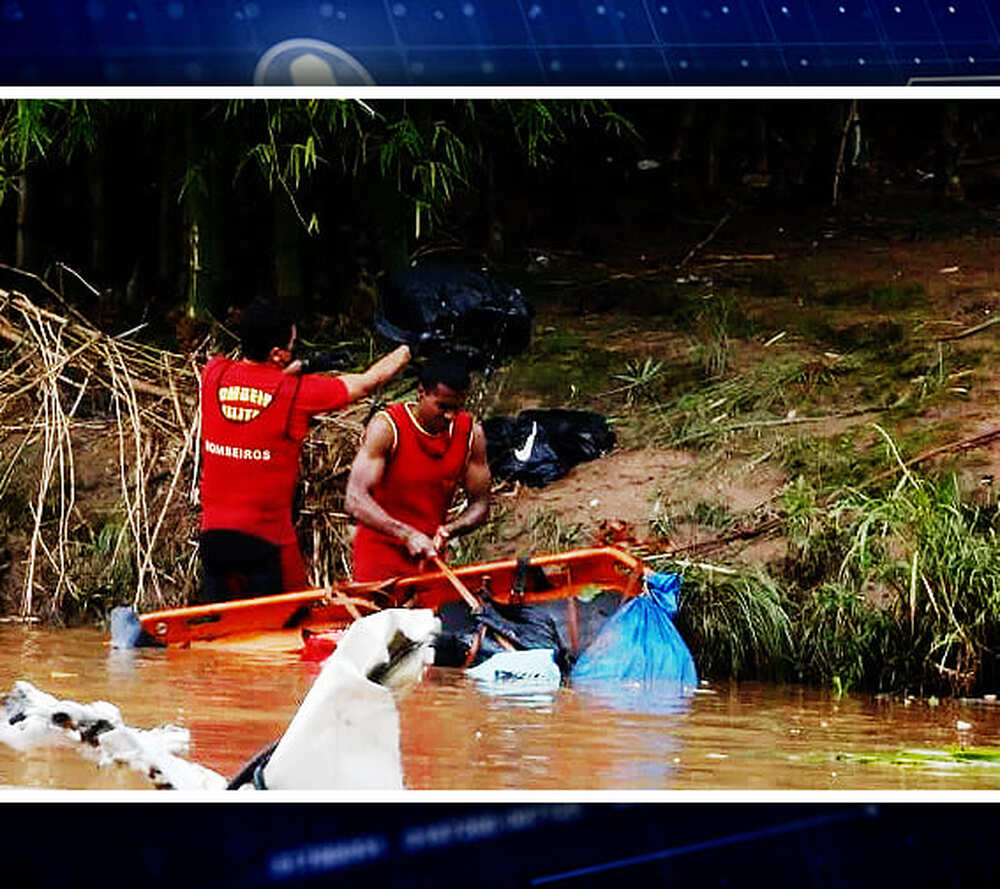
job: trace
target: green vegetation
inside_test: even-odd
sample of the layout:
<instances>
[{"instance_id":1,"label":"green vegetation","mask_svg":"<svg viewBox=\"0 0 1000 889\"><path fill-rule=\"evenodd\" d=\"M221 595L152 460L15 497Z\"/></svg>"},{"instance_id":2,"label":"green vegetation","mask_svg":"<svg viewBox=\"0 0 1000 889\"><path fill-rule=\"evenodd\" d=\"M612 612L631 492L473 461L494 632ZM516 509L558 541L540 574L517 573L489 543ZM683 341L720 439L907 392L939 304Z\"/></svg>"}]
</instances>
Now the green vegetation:
<instances>
[{"instance_id":1,"label":"green vegetation","mask_svg":"<svg viewBox=\"0 0 1000 889\"><path fill-rule=\"evenodd\" d=\"M647 407L647 418L657 423L656 441L674 447L696 447L705 451L733 438L734 434L746 429L765 428L769 425L783 422L788 412L796 402L793 384L802 372L802 363L794 359L777 359L767 362L762 362L751 370L713 382L703 383L669 401Z\"/></svg>"},{"instance_id":2,"label":"green vegetation","mask_svg":"<svg viewBox=\"0 0 1000 889\"><path fill-rule=\"evenodd\" d=\"M930 449L963 437L964 411L992 392L993 336L946 340L996 310L992 275L940 276L950 264L972 271L974 252L928 266L900 245L937 236L993 237L996 220L967 206L945 214L938 199L891 216L885 207L795 208L793 198L740 205L721 191L693 189L704 173L704 142L679 130L682 108L642 106L658 144L691 154L640 181L626 155L640 144L632 125L607 102L506 101L472 102L306 101L129 102L22 100L0 101L0 236L24 274L10 272L44 316L4 289L0 314L20 339L3 342L0 451L0 580L6 608L58 620L92 619L118 603L178 604L196 583L193 439L197 364L210 346L231 347L231 311L261 289L276 293L301 317L304 345L342 350L346 368L362 367L385 348L368 329L379 276L414 258L460 248L478 264L488 253L500 276L522 287L536 305L538 324L528 352L493 373L469 400L478 416L514 413L527 406L587 408L609 417L623 446L685 450L698 462L677 492L664 484L648 504L652 549L696 525L699 534L723 536L769 520L782 538L770 553L712 571L688 565L679 623L704 674L803 680L836 689L936 693L991 689L1000 678L1000 561L994 488L969 481L958 458L908 465ZM349 541L341 488L368 404L321 425L307 448L298 528L320 581L345 576ZM515 546L546 552L586 544L594 530L549 506L499 500L486 527L455 543L456 562L477 561ZM742 511L716 492L724 478L751 479L757 470L767 475L767 492ZM776 124L801 127L798 112L783 103L752 112ZM69 464L71 437L80 465L104 444L86 485ZM914 127L931 148L941 140L935 127ZM844 122L824 123L835 148ZM714 156L745 162L734 144ZM736 182L735 169L718 169L719 182ZM108 337L145 321L137 336ZM397 398L410 380L382 394Z\"/></svg>"},{"instance_id":3,"label":"green vegetation","mask_svg":"<svg viewBox=\"0 0 1000 889\"><path fill-rule=\"evenodd\" d=\"M734 576L693 568L685 572L681 607L675 623L694 655L699 669L703 674L718 676L783 678L787 673L787 666L793 650L793 627L781 590L775 581L763 573Z\"/></svg>"},{"instance_id":4,"label":"green vegetation","mask_svg":"<svg viewBox=\"0 0 1000 889\"><path fill-rule=\"evenodd\" d=\"M841 694L850 690L960 693L989 688L1000 676L1000 550L996 541L997 507L970 496L940 462L937 476L906 468L902 463L961 433L950 421L920 422L927 411L971 397L982 356L922 338L905 313L927 305L924 285L906 281L841 288L793 285L814 295L814 303L788 320L784 348L761 352L750 365L737 363L733 345L759 335L737 296L682 298L693 289L681 287L671 322L679 334L694 337L686 369L652 356L625 357L612 377L619 386L603 392L624 401L621 434L644 445L697 449L706 474L738 454L752 467L767 462L782 469L789 481L774 503L788 550L784 559L758 569L714 574L687 567L679 625L705 675L781 677L828 685ZM702 498L687 505L666 504L662 494L652 501L648 524L654 540L670 539L681 520L722 535L762 518L735 514L717 502ZM753 278L744 292L779 300L794 290L780 270ZM892 314L858 320L858 310Z\"/></svg>"},{"instance_id":5,"label":"green vegetation","mask_svg":"<svg viewBox=\"0 0 1000 889\"><path fill-rule=\"evenodd\" d=\"M802 477L785 492L783 513L790 554L778 575L743 572L706 578L702 571L687 574L679 623L703 671L711 675L790 675L804 681L828 684L840 692L855 689L928 693L940 691L963 692L991 686L1000 676L1000 547L997 503L982 505L963 497L954 475L932 481L903 469L886 490L876 494L852 489L822 505Z\"/></svg>"},{"instance_id":6,"label":"green vegetation","mask_svg":"<svg viewBox=\"0 0 1000 889\"><path fill-rule=\"evenodd\" d=\"M399 269L417 248L439 234L449 210L462 200L527 176L551 161L551 153L587 129L620 144L634 143L639 136L625 116L604 101L568 100L410 102L394 100L292 100L130 101L0 100L0 240L8 239L16 267L39 273L54 263L90 256L90 273L105 292L102 305L91 308L135 320L155 295L165 315L181 308L188 319L224 318L235 292L270 285L282 300L299 311L329 312L329 292L345 291L349 304L358 285L379 271ZM64 189L78 216L46 212L40 202ZM122 234L123 221L133 221L133 230ZM8 234L7 213L17 218Z\"/></svg>"},{"instance_id":7,"label":"green vegetation","mask_svg":"<svg viewBox=\"0 0 1000 889\"><path fill-rule=\"evenodd\" d=\"M1000 748L984 747L949 747L941 750L928 749L904 750L889 752L840 753L836 757L836 761L866 765L891 765L905 768L922 769L960 768L964 771L971 769L981 769L995 773L1000 766Z\"/></svg>"},{"instance_id":8,"label":"green vegetation","mask_svg":"<svg viewBox=\"0 0 1000 889\"><path fill-rule=\"evenodd\" d=\"M543 407L555 407L574 403L577 396L607 389L620 355L607 349L593 346L582 335L553 326L539 330L529 351L517 361L500 373L494 398L493 413L516 412L526 393L531 393Z\"/></svg>"}]
</instances>

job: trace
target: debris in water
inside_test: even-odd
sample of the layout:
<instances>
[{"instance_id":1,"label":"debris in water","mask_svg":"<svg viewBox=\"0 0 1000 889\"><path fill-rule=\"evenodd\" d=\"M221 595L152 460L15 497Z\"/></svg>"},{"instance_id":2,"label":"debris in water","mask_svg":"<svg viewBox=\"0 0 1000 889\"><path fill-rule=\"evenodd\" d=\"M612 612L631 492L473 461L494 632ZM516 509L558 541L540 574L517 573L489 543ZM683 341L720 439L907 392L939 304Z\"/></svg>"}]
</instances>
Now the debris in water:
<instances>
[{"instance_id":1,"label":"debris in water","mask_svg":"<svg viewBox=\"0 0 1000 889\"><path fill-rule=\"evenodd\" d=\"M839 753L835 756L836 760L868 765L890 765L913 768L987 769L995 774L1000 764L1000 748L959 746L942 749L907 749L888 752L883 751L860 753Z\"/></svg>"},{"instance_id":2,"label":"debris in water","mask_svg":"<svg viewBox=\"0 0 1000 889\"><path fill-rule=\"evenodd\" d=\"M379 790L404 788L399 740L399 717L392 690L406 687L421 677L425 666L433 661L432 645L441 625L430 609L387 609L354 621L341 638L280 740L248 762L228 784L229 789L324 790Z\"/></svg>"},{"instance_id":3,"label":"debris in water","mask_svg":"<svg viewBox=\"0 0 1000 889\"><path fill-rule=\"evenodd\" d=\"M118 707L106 701L98 701L87 704L58 699L38 689L28 681L16 681L12 690L0 699L6 719L0 721L0 741L20 751L47 746L63 746L74 747L103 767L120 763L146 775L158 789L217 790L225 788L224 777L196 763L189 762L178 755L188 749L189 731L171 724L146 731L125 725Z\"/></svg>"},{"instance_id":4,"label":"debris in water","mask_svg":"<svg viewBox=\"0 0 1000 889\"><path fill-rule=\"evenodd\" d=\"M484 690L494 693L531 694L556 691L560 686L561 674L554 657L554 649L530 649L532 650L498 652L475 668L465 670L467 674L478 681Z\"/></svg>"}]
</instances>

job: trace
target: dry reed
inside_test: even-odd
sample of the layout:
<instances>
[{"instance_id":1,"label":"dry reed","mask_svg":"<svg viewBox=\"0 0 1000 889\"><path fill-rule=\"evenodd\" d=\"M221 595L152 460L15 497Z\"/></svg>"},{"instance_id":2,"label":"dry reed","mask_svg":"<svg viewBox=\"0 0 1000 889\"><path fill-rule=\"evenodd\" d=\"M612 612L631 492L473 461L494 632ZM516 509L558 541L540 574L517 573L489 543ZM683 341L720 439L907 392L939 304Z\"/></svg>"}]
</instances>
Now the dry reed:
<instances>
[{"instance_id":1,"label":"dry reed","mask_svg":"<svg viewBox=\"0 0 1000 889\"><path fill-rule=\"evenodd\" d=\"M130 335L105 334L65 304L56 293L42 283L49 302L65 310L57 313L17 291L0 290L0 337L8 346L0 381L0 441L18 440L13 454L0 473L0 498L5 494L18 471L26 469L25 450L40 450L40 457L29 464L35 471L29 518L30 529L18 610L24 618L43 610L52 618L60 614L66 592L78 599L88 596L71 558L71 542L87 522L77 504L77 462L92 455L78 452L82 432L104 434L117 442L120 500L134 565L136 606L166 605L165 585L176 596L190 585L191 559L179 578L170 572L176 568L176 547L159 547L166 517L175 504L179 480L187 472L192 478L197 426L197 374L189 358L143 344ZM165 490L151 482L163 459L171 460L170 483ZM85 403L93 414L83 422L77 417ZM111 561L125 542L119 535Z\"/></svg>"},{"instance_id":2,"label":"dry reed","mask_svg":"<svg viewBox=\"0 0 1000 889\"><path fill-rule=\"evenodd\" d=\"M129 589L116 591L114 605L129 602L141 610L184 604L198 582L196 546L200 460L199 367L207 359L211 343L208 337L188 356L159 349L135 338L141 327L117 336L103 332L66 304L61 295L33 275L24 275L33 281L32 291L44 290L45 306L21 292L0 289L0 483L0 502L13 484L30 489L23 551L13 552L11 562L24 570L12 574L17 593L6 579L8 606L24 617L63 618L66 594L79 603L93 594L93 580L75 556L82 532L97 538L77 496L79 470L95 459L93 441L100 436L115 453L114 465L98 470L103 485L116 491L117 503L111 512L122 520L120 529L112 525L113 547L101 556L107 567L128 560ZM371 405L363 401L336 415L320 419L305 445L297 514L297 531L312 566L312 584L323 587L349 573L350 520L342 508L347 475ZM384 397L400 397L413 383L403 378L390 386Z\"/></svg>"}]
</instances>

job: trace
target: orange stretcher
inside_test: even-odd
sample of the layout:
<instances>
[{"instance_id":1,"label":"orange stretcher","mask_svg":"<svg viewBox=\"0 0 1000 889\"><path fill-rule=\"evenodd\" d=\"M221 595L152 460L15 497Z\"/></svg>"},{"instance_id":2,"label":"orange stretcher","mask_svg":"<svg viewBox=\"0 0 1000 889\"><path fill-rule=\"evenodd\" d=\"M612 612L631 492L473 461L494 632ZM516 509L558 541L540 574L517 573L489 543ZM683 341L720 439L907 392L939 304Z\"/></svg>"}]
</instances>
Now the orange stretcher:
<instances>
[{"instance_id":1,"label":"orange stretcher","mask_svg":"<svg viewBox=\"0 0 1000 889\"><path fill-rule=\"evenodd\" d=\"M195 641L284 630L328 631L344 628L360 617L388 607L437 608L460 597L447 573L440 570L376 583L338 582L327 588L150 612L138 615L143 628L156 640L167 645L183 646ZM475 595L505 604L520 602L527 604L571 598L600 591L615 592L626 598L640 593L645 569L641 561L626 552L609 547L575 550L547 555L472 564L454 568L453 573Z\"/></svg>"}]
</instances>

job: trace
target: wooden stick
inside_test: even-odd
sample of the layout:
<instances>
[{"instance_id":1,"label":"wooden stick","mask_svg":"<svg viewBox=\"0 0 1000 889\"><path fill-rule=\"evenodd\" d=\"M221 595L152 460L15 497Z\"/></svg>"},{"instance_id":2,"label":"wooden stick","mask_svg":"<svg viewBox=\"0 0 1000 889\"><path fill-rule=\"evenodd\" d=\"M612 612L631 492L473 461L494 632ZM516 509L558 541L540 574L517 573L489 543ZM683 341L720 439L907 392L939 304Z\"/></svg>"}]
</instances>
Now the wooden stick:
<instances>
[{"instance_id":1,"label":"wooden stick","mask_svg":"<svg viewBox=\"0 0 1000 889\"><path fill-rule=\"evenodd\" d=\"M480 603L464 584L439 556L435 555L430 559L439 569L474 612L480 608ZM509 651L517 650L516 646L508 639L494 628L488 628L502 648Z\"/></svg>"},{"instance_id":2,"label":"wooden stick","mask_svg":"<svg viewBox=\"0 0 1000 889\"><path fill-rule=\"evenodd\" d=\"M990 444L1000 438L1000 428L995 428L986 432L927 450L918 455L903 462L903 466L907 469L934 457L951 452L972 449ZM878 482L898 471L898 467L894 467L875 475L866 481L862 486L863 488Z\"/></svg>"},{"instance_id":3,"label":"wooden stick","mask_svg":"<svg viewBox=\"0 0 1000 889\"><path fill-rule=\"evenodd\" d=\"M474 612L480 608L480 603L453 571L447 565L437 554L430 559L445 576L467 604Z\"/></svg>"},{"instance_id":4,"label":"wooden stick","mask_svg":"<svg viewBox=\"0 0 1000 889\"><path fill-rule=\"evenodd\" d=\"M1000 317L994 317L982 323L952 335L942 337L938 338L943 341L952 341L964 338L980 332L1000 323Z\"/></svg>"},{"instance_id":5,"label":"wooden stick","mask_svg":"<svg viewBox=\"0 0 1000 889\"><path fill-rule=\"evenodd\" d=\"M844 159L847 140L851 129L857 119L857 100L852 100L849 107L848 114L843 129L835 166L832 193L832 205L837 206L839 198L839 186L844 167Z\"/></svg>"},{"instance_id":6,"label":"wooden stick","mask_svg":"<svg viewBox=\"0 0 1000 889\"><path fill-rule=\"evenodd\" d=\"M692 247L682 260L677 264L676 269L680 269L685 266L696 253L713 239L721 229L733 216L733 211L729 211L721 218L709 234L709 235Z\"/></svg>"}]
</instances>

